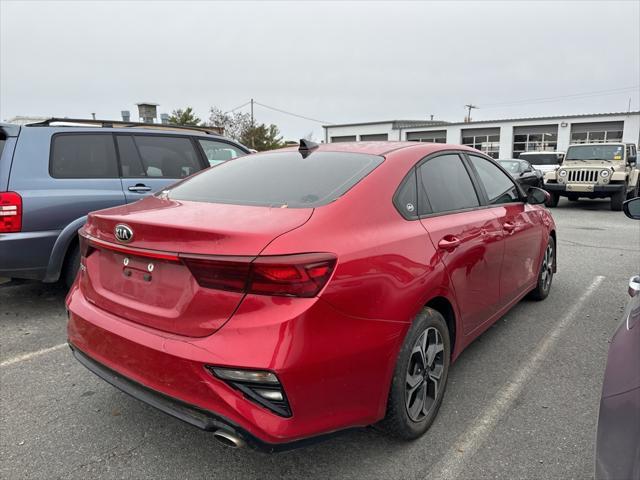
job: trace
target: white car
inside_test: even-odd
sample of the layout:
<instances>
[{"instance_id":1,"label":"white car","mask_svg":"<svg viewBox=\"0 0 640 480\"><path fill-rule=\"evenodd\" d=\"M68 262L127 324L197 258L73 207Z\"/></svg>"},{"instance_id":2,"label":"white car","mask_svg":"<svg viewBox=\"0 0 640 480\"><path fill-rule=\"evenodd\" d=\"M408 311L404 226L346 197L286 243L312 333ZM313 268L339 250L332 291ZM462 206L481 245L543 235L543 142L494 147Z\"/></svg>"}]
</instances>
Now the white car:
<instances>
[{"instance_id":1,"label":"white car","mask_svg":"<svg viewBox=\"0 0 640 480\"><path fill-rule=\"evenodd\" d=\"M536 151L532 151L530 152L524 152L519 155L518 159L528 161L535 169L544 173L556 170L562 163L566 152Z\"/></svg>"}]
</instances>

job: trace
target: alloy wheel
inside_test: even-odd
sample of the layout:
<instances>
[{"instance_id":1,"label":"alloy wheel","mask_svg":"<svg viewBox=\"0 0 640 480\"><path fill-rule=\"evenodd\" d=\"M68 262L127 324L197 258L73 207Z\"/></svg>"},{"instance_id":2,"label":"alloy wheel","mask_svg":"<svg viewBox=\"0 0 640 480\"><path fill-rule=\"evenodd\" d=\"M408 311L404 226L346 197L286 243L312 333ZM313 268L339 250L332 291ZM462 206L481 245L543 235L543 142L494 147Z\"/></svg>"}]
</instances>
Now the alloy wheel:
<instances>
[{"instance_id":1,"label":"alloy wheel","mask_svg":"<svg viewBox=\"0 0 640 480\"><path fill-rule=\"evenodd\" d=\"M547 247L543 258L541 274L542 285L542 289L546 292L549 288L552 280L554 260L554 254L553 247L550 243Z\"/></svg>"},{"instance_id":2,"label":"alloy wheel","mask_svg":"<svg viewBox=\"0 0 640 480\"><path fill-rule=\"evenodd\" d=\"M427 416L435 403L440 393L440 385L444 370L444 346L441 334L435 327L429 327L420 335L413 346L406 376L406 388L405 403L408 416L413 422L419 422Z\"/></svg>"}]
</instances>

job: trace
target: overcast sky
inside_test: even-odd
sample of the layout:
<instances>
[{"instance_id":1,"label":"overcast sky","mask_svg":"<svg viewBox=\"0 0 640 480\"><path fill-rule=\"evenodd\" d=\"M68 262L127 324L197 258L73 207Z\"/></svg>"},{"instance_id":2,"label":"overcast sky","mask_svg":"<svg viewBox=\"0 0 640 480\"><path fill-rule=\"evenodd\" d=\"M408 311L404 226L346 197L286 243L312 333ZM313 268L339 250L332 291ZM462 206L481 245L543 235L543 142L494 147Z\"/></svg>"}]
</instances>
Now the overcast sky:
<instances>
[{"instance_id":1,"label":"overcast sky","mask_svg":"<svg viewBox=\"0 0 640 480\"><path fill-rule=\"evenodd\" d=\"M137 121L136 102L145 101L160 103L160 113L191 105L203 120L212 104L227 111L253 98L258 102L326 122L341 123L394 119L427 119L432 113L438 120L461 121L469 101L481 107L472 113L476 120L563 114L626 111L631 97L631 110L640 110L640 1L533 2L319 2L95 1L45 2L0 0L0 120L18 115L88 117L94 111L98 118L118 119L121 110L130 110ZM314 132L317 139L323 137L321 123L294 118L256 105L255 114L258 122L276 123L288 140ZM565 96L551 101L531 100Z\"/></svg>"}]
</instances>

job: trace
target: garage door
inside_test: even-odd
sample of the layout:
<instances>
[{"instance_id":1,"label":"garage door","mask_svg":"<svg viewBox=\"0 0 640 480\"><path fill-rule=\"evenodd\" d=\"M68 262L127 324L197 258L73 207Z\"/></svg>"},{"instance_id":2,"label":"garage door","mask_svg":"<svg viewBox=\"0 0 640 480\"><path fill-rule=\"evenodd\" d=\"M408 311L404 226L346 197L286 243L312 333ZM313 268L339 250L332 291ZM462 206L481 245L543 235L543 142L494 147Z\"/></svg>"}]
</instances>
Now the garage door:
<instances>
[{"instance_id":1,"label":"garage door","mask_svg":"<svg viewBox=\"0 0 640 480\"><path fill-rule=\"evenodd\" d=\"M621 142L623 135L624 121L618 122L579 123L571 124L571 143L593 143L616 142Z\"/></svg>"},{"instance_id":2,"label":"garage door","mask_svg":"<svg viewBox=\"0 0 640 480\"><path fill-rule=\"evenodd\" d=\"M513 158L518 158L520 153L530 151L556 151L557 147L558 124L546 125L524 126L514 128Z\"/></svg>"},{"instance_id":3,"label":"garage door","mask_svg":"<svg viewBox=\"0 0 640 480\"><path fill-rule=\"evenodd\" d=\"M388 139L388 134L384 133L386 134L378 134L360 135L360 140L363 141L387 141Z\"/></svg>"},{"instance_id":4,"label":"garage door","mask_svg":"<svg viewBox=\"0 0 640 480\"><path fill-rule=\"evenodd\" d=\"M415 141L435 143L446 143L446 130L440 130L436 131L425 131L411 132L407 132L407 140L411 141Z\"/></svg>"},{"instance_id":5,"label":"garage door","mask_svg":"<svg viewBox=\"0 0 640 480\"><path fill-rule=\"evenodd\" d=\"M349 142L356 141L356 136L354 135L350 135L352 136L332 136L331 139L331 143L345 142Z\"/></svg>"},{"instance_id":6,"label":"garage door","mask_svg":"<svg viewBox=\"0 0 640 480\"><path fill-rule=\"evenodd\" d=\"M462 130L462 144L475 148L494 158L498 158L499 154L500 128L486 128L484 129L466 129Z\"/></svg>"}]
</instances>

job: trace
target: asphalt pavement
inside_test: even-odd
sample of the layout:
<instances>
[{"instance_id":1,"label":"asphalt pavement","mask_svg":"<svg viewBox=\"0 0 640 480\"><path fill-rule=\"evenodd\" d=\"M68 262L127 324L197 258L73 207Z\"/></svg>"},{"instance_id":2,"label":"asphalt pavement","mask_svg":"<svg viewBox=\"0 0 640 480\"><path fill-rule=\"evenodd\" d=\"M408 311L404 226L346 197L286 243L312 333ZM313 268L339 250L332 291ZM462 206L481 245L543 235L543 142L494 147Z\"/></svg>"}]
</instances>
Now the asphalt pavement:
<instances>
[{"instance_id":1,"label":"asphalt pavement","mask_svg":"<svg viewBox=\"0 0 640 480\"><path fill-rule=\"evenodd\" d=\"M64 290L58 286L33 283L0 285L0 479L143 479L309 478L462 479L587 479L593 477L595 428L609 337L621 319L629 277L640 270L640 222L633 222L619 212L610 212L608 201L563 201L552 211L558 226L558 271L549 297L544 302L523 301L474 342L452 367L446 396L438 418L425 436L409 444L388 438L373 428L352 431L302 449L271 455L248 450L233 450L219 445L209 434L162 414L108 385L78 364L65 345Z\"/></svg>"}]
</instances>

